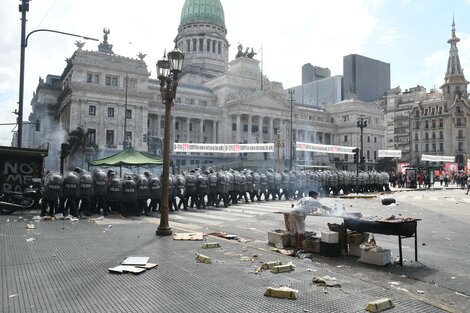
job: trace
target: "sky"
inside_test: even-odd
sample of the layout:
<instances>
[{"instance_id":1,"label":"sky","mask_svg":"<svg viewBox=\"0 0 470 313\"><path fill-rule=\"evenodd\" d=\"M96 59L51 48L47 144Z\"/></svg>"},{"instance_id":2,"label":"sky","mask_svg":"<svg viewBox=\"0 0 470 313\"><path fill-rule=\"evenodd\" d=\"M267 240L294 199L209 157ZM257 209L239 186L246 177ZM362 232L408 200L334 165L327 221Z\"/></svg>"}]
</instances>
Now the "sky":
<instances>
[{"instance_id":1,"label":"sky","mask_svg":"<svg viewBox=\"0 0 470 313\"><path fill-rule=\"evenodd\" d=\"M293 0L289 1L273 0L221 0L224 9L228 40L231 46L229 60L233 60L239 43L258 52L255 58L262 60L263 73L272 81L281 82L285 88L301 85L301 68L304 63L330 68L332 75L342 75L343 55L358 54L389 63L391 67L391 87L400 86L402 90L421 85L429 89L438 88L443 84L449 49L447 41L451 35L452 19L455 19L457 35L461 40L458 45L461 64L465 70L470 63L470 0ZM184 0L140 0L133 2L109 0L31 0L27 20L26 33L42 28L77 34L103 40L103 28L110 28L109 40L115 54L135 58L139 52L147 54L145 58L151 77L155 78L155 62L162 57L165 49L173 49ZM18 106L20 54L21 14L18 10L19 0L2 0L0 6L0 28L2 35L0 42L0 124L16 122L16 115L12 113ZM71 57L76 48L75 41L83 39L47 32L40 32L30 35L25 56L24 120L28 119L31 109L31 98L40 77L44 78L49 74L60 75L66 66L65 59ZM14 125L0 125L0 145L10 145ZM98 42L87 41L83 49L97 51Z\"/></svg>"}]
</instances>

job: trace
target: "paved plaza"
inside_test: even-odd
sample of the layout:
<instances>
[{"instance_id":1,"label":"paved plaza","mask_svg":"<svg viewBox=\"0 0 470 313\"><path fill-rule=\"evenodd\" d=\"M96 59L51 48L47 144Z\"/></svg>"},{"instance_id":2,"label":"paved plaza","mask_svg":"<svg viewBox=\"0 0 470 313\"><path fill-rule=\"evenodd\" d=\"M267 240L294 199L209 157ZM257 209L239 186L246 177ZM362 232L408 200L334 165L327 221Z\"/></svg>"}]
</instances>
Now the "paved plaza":
<instances>
[{"instance_id":1,"label":"paved plaza","mask_svg":"<svg viewBox=\"0 0 470 313\"><path fill-rule=\"evenodd\" d=\"M219 242L221 248L202 249L203 241L175 241L172 236L162 237L154 235L160 218L158 214L148 217L123 218L114 214L102 219L97 216L78 221L58 220L32 222L37 212L18 212L13 215L0 217L0 273L1 284L0 295L2 312L252 312L363 312L368 302L386 297L391 299L396 306L387 312L470 312L470 302L465 294L446 288L441 288L439 281L432 284L423 279L412 278L413 269L423 274L423 264L427 264L429 253L426 246L420 246L420 268L407 261L402 269L396 263L383 267L361 264L347 256L336 258L316 256L311 260L287 256L271 251L267 244L266 230L284 227L281 212L290 206L290 201L272 201L266 202L234 205L227 208L210 208L203 210L180 211L170 214L170 225L175 233L196 232L210 233L218 230L234 234L240 240L228 240L208 235L205 242ZM128 256L145 256L158 266L139 275L109 273L108 268L118 266ZM293 262L295 271L276 274L257 270L262 262L270 261ZM263 296L266 288L283 286L298 290L298 300L281 299ZM329 205L339 201L349 201L352 211L357 204L368 210L366 202L379 200L327 198L322 200ZM311 282L314 276L320 277L329 276L335 278L340 287L319 287ZM327 222L308 216L306 225L321 230ZM211 257L212 264L196 262L197 253ZM379 237L379 242L396 247L396 238L383 239ZM404 246L405 258L411 259L413 247ZM408 193L395 193L396 198L406 197ZM27 229L26 224L35 224L35 229ZM420 213L418 206L413 208L416 212ZM399 210L397 206L388 210Z\"/></svg>"}]
</instances>

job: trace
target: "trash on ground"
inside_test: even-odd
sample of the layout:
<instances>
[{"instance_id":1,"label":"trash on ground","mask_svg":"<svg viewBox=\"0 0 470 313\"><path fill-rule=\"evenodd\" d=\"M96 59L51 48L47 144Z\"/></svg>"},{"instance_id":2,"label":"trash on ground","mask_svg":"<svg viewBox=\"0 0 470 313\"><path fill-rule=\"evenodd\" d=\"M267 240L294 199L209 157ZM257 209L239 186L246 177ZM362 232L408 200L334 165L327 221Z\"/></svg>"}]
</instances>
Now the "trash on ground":
<instances>
[{"instance_id":1,"label":"trash on ground","mask_svg":"<svg viewBox=\"0 0 470 313\"><path fill-rule=\"evenodd\" d=\"M426 292L422 290L417 290L417 293L419 294L423 294Z\"/></svg>"},{"instance_id":2,"label":"trash on ground","mask_svg":"<svg viewBox=\"0 0 470 313\"><path fill-rule=\"evenodd\" d=\"M281 249L273 247L268 248L272 251L277 252L278 252L284 255L291 256L295 255L295 253L296 253L294 249Z\"/></svg>"},{"instance_id":3,"label":"trash on ground","mask_svg":"<svg viewBox=\"0 0 470 313\"><path fill-rule=\"evenodd\" d=\"M139 274L147 270L155 268L159 264L152 263L148 263L149 257L127 257L119 266L113 267L108 269L110 273L114 273L119 274L126 273Z\"/></svg>"},{"instance_id":4,"label":"trash on ground","mask_svg":"<svg viewBox=\"0 0 470 313\"><path fill-rule=\"evenodd\" d=\"M341 286L337 281L335 277L331 277L327 275L328 276L318 277L317 276L313 277L312 282L319 286L324 287L341 287Z\"/></svg>"},{"instance_id":5,"label":"trash on ground","mask_svg":"<svg viewBox=\"0 0 470 313\"><path fill-rule=\"evenodd\" d=\"M309 258L307 259L312 259L314 258L314 254L312 253L306 253L301 250L298 250L295 255L298 258L302 259Z\"/></svg>"},{"instance_id":6,"label":"trash on ground","mask_svg":"<svg viewBox=\"0 0 470 313\"><path fill-rule=\"evenodd\" d=\"M210 264L212 263L211 258L205 255L201 254L197 254L196 259L199 262L203 263Z\"/></svg>"},{"instance_id":7,"label":"trash on ground","mask_svg":"<svg viewBox=\"0 0 470 313\"><path fill-rule=\"evenodd\" d=\"M33 224L25 224L25 228L30 229L35 229L35 225Z\"/></svg>"},{"instance_id":8,"label":"trash on ground","mask_svg":"<svg viewBox=\"0 0 470 313\"><path fill-rule=\"evenodd\" d=\"M275 266L282 265L282 262L280 261L271 261L269 262L263 262L261 266L261 269L271 269Z\"/></svg>"},{"instance_id":9,"label":"trash on ground","mask_svg":"<svg viewBox=\"0 0 470 313\"><path fill-rule=\"evenodd\" d=\"M141 266L147 264L150 258L148 257L128 257L120 264L125 265L139 265Z\"/></svg>"},{"instance_id":10,"label":"trash on ground","mask_svg":"<svg viewBox=\"0 0 470 313\"><path fill-rule=\"evenodd\" d=\"M113 268L109 268L109 272L114 273L123 273L128 272L134 274L139 274L145 271L147 269L134 266L126 265L120 265Z\"/></svg>"},{"instance_id":11,"label":"trash on ground","mask_svg":"<svg viewBox=\"0 0 470 313\"><path fill-rule=\"evenodd\" d=\"M297 299L298 297L298 290L293 289L288 287L284 287L276 288L268 287L265 292L264 294L265 296L281 298L292 299Z\"/></svg>"},{"instance_id":12,"label":"trash on ground","mask_svg":"<svg viewBox=\"0 0 470 313\"><path fill-rule=\"evenodd\" d=\"M8 297L11 298L17 297L20 295L16 294L13 294Z\"/></svg>"},{"instance_id":13,"label":"trash on ground","mask_svg":"<svg viewBox=\"0 0 470 313\"><path fill-rule=\"evenodd\" d=\"M291 263L288 264L282 265L280 265L274 266L271 270L272 273L277 273L290 272L294 270L295 270L295 265Z\"/></svg>"},{"instance_id":14,"label":"trash on ground","mask_svg":"<svg viewBox=\"0 0 470 313\"><path fill-rule=\"evenodd\" d=\"M383 298L368 303L366 307L366 310L369 312L381 312L383 311L394 307L394 305L391 299L387 298Z\"/></svg>"},{"instance_id":15,"label":"trash on ground","mask_svg":"<svg viewBox=\"0 0 470 313\"><path fill-rule=\"evenodd\" d=\"M196 241L200 241L204 240L204 236L202 232L199 232L195 233L175 233L173 237L174 240L185 240Z\"/></svg>"},{"instance_id":16,"label":"trash on ground","mask_svg":"<svg viewBox=\"0 0 470 313\"><path fill-rule=\"evenodd\" d=\"M34 237L33 237L26 239L26 242L32 242L36 240Z\"/></svg>"}]
</instances>

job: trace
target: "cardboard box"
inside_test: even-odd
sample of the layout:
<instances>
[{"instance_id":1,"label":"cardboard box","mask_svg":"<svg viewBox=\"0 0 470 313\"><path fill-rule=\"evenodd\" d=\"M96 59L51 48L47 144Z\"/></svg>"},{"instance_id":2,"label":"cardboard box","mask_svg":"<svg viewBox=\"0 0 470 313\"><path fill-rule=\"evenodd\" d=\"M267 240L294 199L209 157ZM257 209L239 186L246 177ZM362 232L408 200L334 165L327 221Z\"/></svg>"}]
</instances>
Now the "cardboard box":
<instances>
[{"instance_id":1,"label":"cardboard box","mask_svg":"<svg viewBox=\"0 0 470 313\"><path fill-rule=\"evenodd\" d=\"M357 257L361 257L362 255L362 249L358 246L360 245L353 244L349 244L348 247L348 255L356 256Z\"/></svg>"},{"instance_id":2,"label":"cardboard box","mask_svg":"<svg viewBox=\"0 0 470 313\"><path fill-rule=\"evenodd\" d=\"M268 231L268 243L274 245L281 245L281 248L291 247L291 234L284 230L278 229L276 230Z\"/></svg>"},{"instance_id":3,"label":"cardboard box","mask_svg":"<svg viewBox=\"0 0 470 313\"><path fill-rule=\"evenodd\" d=\"M306 238L302 243L302 249L307 253L320 253L320 245L321 239L317 237L312 237L310 238Z\"/></svg>"},{"instance_id":4,"label":"cardboard box","mask_svg":"<svg viewBox=\"0 0 470 313\"><path fill-rule=\"evenodd\" d=\"M391 250L387 249L380 252L374 252L362 250L362 253L360 258L359 261L370 264L381 266L391 263Z\"/></svg>"},{"instance_id":5,"label":"cardboard box","mask_svg":"<svg viewBox=\"0 0 470 313\"><path fill-rule=\"evenodd\" d=\"M325 232L321 232L321 241L325 243L334 244L340 243L339 242L339 234L338 232L330 231L323 231Z\"/></svg>"},{"instance_id":6,"label":"cardboard box","mask_svg":"<svg viewBox=\"0 0 470 313\"><path fill-rule=\"evenodd\" d=\"M330 257L335 257L340 255L341 253L340 244L338 243L326 243L322 241L321 243L320 241L320 255Z\"/></svg>"}]
</instances>

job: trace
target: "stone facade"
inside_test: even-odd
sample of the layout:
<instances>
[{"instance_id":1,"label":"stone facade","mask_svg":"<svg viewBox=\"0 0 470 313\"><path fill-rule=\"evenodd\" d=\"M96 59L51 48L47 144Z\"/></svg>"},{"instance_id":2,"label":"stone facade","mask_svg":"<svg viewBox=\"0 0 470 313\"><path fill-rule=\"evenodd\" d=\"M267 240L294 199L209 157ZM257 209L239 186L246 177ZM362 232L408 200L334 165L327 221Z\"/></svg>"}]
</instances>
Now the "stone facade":
<instances>
[{"instance_id":1,"label":"stone facade","mask_svg":"<svg viewBox=\"0 0 470 313\"><path fill-rule=\"evenodd\" d=\"M185 55L185 64L172 111L170 147L175 142L214 143L269 143L275 140L279 131L280 140L279 155L285 168L289 166L290 148L295 141L314 143L357 146L359 128L355 127L357 115L366 115L370 120L370 127L364 129L364 139L372 138L364 150L370 151L368 167L374 169L377 151L384 142L383 117L374 105L370 106L358 101L342 102L330 108L314 108L298 103L291 107L287 94L281 83L271 81L261 74L259 60L242 56L228 62L228 43L223 19L223 11L218 10L217 16L202 20L200 10L194 19L191 14L199 0L187 0L185 4L175 43ZM140 151L146 151L158 155L157 143L163 138L164 106L161 101L159 81L149 77L149 71L142 55L137 59L120 56L113 53L107 41L108 32L98 51L88 51L78 48L68 62L57 84L39 84L33 102L32 121L49 116L49 128L31 129L30 141L24 146L36 146L43 141L51 141L49 168L58 168L58 156L61 142L65 142L68 133L79 126L93 134L87 138L98 146L98 150L86 149L80 162L68 157L66 167L85 166L86 161L119 152L126 142ZM191 153L174 153L172 148L170 157L177 169L184 170L196 167L212 166L223 163L239 167L263 168L275 166L276 153L229 154ZM345 168L354 169L352 157L308 152L294 152L293 158L298 164L335 166L335 162ZM343 115L349 115L350 124L341 120ZM105 51L101 48L105 42L109 48ZM50 130L57 134L52 141ZM213 6L218 7L218 1L212 0ZM350 140L343 140L346 135Z\"/></svg>"},{"instance_id":2,"label":"stone facade","mask_svg":"<svg viewBox=\"0 0 470 313\"><path fill-rule=\"evenodd\" d=\"M465 78L460 63L457 46L458 39L455 33L455 23L453 23L451 38L447 41L450 45L449 59L444 83L441 87L441 92L434 90L427 92L424 87L418 86L402 92L399 88L393 90L386 96L381 99L381 105L384 109L386 114L386 143L388 149L399 149L403 151L402 160L410 162L413 166L443 166L442 162L420 162L422 154L449 156L455 156L455 162L459 163L460 168L463 168L465 157L469 154L470 118L470 102L468 98L467 89L468 82Z\"/></svg>"}]
</instances>

